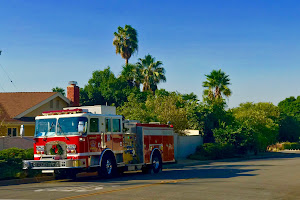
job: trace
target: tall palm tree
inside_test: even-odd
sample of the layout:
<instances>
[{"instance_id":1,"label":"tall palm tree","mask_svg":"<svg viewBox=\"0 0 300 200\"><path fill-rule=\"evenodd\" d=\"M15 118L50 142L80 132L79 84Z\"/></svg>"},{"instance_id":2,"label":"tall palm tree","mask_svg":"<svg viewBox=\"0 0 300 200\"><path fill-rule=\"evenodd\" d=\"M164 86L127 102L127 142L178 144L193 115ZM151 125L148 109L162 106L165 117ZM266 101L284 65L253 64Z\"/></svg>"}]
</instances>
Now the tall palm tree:
<instances>
[{"instance_id":1,"label":"tall palm tree","mask_svg":"<svg viewBox=\"0 0 300 200\"><path fill-rule=\"evenodd\" d=\"M128 61L133 53L138 50L138 46L137 31L129 25L125 25L125 27L123 28L119 26L118 28L118 32L114 32L115 39L114 37L113 42L113 44L116 48L116 54L120 54L122 58L124 58L126 62L127 65L128 63Z\"/></svg>"},{"instance_id":2,"label":"tall palm tree","mask_svg":"<svg viewBox=\"0 0 300 200\"><path fill-rule=\"evenodd\" d=\"M142 81L142 76L140 67L136 64L131 64L129 63L124 65L122 70L121 72L121 76L128 82L130 86L136 86L134 87L140 88L140 85Z\"/></svg>"},{"instance_id":3,"label":"tall palm tree","mask_svg":"<svg viewBox=\"0 0 300 200\"><path fill-rule=\"evenodd\" d=\"M232 92L231 91L228 87L229 84L230 86L230 82L229 75L226 75L221 69L219 70L213 70L209 75L205 75L207 79L208 80L203 82L203 87L208 88L204 90L204 95L209 97L211 99L218 99L222 98L222 95L228 97L230 96Z\"/></svg>"},{"instance_id":4,"label":"tall palm tree","mask_svg":"<svg viewBox=\"0 0 300 200\"><path fill-rule=\"evenodd\" d=\"M166 81L165 70L162 66L161 68L162 62L160 61L156 61L154 60L156 59L149 54L144 57L146 58L139 58L139 63L138 61L137 65L141 71L141 74L143 78L142 80L143 84L143 91L145 91L149 90L155 92L156 89L159 82L164 82Z\"/></svg>"}]
</instances>

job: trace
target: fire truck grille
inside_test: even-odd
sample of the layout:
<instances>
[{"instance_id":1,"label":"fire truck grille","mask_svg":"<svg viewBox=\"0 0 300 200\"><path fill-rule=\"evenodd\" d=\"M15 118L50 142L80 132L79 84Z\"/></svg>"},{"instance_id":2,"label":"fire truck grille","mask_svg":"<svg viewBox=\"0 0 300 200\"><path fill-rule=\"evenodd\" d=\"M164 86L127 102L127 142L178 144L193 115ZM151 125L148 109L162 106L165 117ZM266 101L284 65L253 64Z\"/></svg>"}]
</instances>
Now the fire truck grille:
<instances>
[{"instance_id":1,"label":"fire truck grille","mask_svg":"<svg viewBox=\"0 0 300 200\"><path fill-rule=\"evenodd\" d=\"M66 158L67 157L66 150L66 144L65 142L55 141L51 141L53 142L48 142L45 147L45 154L48 155L58 155L62 157L62 158Z\"/></svg>"}]
</instances>

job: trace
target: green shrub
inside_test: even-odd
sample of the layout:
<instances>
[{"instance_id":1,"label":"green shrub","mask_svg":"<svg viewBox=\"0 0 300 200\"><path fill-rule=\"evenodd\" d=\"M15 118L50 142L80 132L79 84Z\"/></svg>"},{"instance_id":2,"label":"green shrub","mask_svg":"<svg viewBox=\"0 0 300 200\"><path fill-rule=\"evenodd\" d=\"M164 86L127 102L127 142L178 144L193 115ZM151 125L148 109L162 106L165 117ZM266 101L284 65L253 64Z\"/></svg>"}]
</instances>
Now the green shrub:
<instances>
[{"instance_id":1,"label":"green shrub","mask_svg":"<svg viewBox=\"0 0 300 200\"><path fill-rule=\"evenodd\" d=\"M292 143L288 142L284 142L286 143L282 143L282 149L289 149L293 150L296 149L300 149L300 143L294 142Z\"/></svg>"},{"instance_id":2,"label":"green shrub","mask_svg":"<svg viewBox=\"0 0 300 200\"><path fill-rule=\"evenodd\" d=\"M293 143L289 142L286 142L282 143L277 143L273 145L268 146L268 151L273 151L288 150L300 150L300 143L294 142Z\"/></svg>"},{"instance_id":3,"label":"green shrub","mask_svg":"<svg viewBox=\"0 0 300 200\"><path fill-rule=\"evenodd\" d=\"M16 148L9 148L11 149L7 149L0 151L0 171L1 171L0 175L0 179L4 179L15 178L23 177L27 174L22 170L22 161L25 160L33 159L34 155L33 153L33 149L27 149L27 150ZM29 172L28 176L33 176L37 174L39 172Z\"/></svg>"},{"instance_id":4,"label":"green shrub","mask_svg":"<svg viewBox=\"0 0 300 200\"><path fill-rule=\"evenodd\" d=\"M230 158L235 156L235 150L234 146L227 144L209 143L204 143L206 144L197 147L195 155L192 155L188 158L195 159L217 159Z\"/></svg>"}]
</instances>

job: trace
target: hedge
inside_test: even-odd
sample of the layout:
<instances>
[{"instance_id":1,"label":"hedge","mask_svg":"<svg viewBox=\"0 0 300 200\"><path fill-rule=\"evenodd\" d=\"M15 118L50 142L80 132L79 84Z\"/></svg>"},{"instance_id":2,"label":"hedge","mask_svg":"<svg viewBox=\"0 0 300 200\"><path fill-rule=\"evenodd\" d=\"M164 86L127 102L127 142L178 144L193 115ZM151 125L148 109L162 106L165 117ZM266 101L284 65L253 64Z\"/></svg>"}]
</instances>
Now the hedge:
<instances>
[{"instance_id":1,"label":"hedge","mask_svg":"<svg viewBox=\"0 0 300 200\"><path fill-rule=\"evenodd\" d=\"M25 149L27 150L16 148L9 148L11 149L7 149L0 151L0 179L1 179L22 178L28 176L34 176L40 173L39 171L33 171L25 172L22 168L23 166L22 161L25 160L32 160L34 157L33 149Z\"/></svg>"},{"instance_id":2,"label":"hedge","mask_svg":"<svg viewBox=\"0 0 300 200\"><path fill-rule=\"evenodd\" d=\"M288 142L284 142L286 143L282 143L282 149L298 150L300 149L300 143L294 142L292 143Z\"/></svg>"},{"instance_id":3,"label":"hedge","mask_svg":"<svg viewBox=\"0 0 300 200\"><path fill-rule=\"evenodd\" d=\"M196 152L195 154L189 156L190 159L197 159L201 160L214 159L219 159L230 158L235 157L236 151L233 145L226 144L210 143L206 143L202 145L197 147Z\"/></svg>"}]
</instances>

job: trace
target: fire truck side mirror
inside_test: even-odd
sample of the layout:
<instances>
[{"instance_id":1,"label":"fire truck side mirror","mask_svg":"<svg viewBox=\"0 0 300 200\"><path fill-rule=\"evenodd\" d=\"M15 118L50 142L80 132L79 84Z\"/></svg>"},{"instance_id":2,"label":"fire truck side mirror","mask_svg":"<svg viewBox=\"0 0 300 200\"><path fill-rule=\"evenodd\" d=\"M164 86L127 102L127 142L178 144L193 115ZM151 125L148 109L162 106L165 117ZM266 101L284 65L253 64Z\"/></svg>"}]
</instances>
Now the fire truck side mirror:
<instances>
[{"instance_id":1,"label":"fire truck side mirror","mask_svg":"<svg viewBox=\"0 0 300 200\"><path fill-rule=\"evenodd\" d=\"M20 130L20 136L23 137L24 135L24 125L21 125Z\"/></svg>"},{"instance_id":2,"label":"fire truck side mirror","mask_svg":"<svg viewBox=\"0 0 300 200\"><path fill-rule=\"evenodd\" d=\"M78 131L81 135L85 136L87 133L87 122L84 123L83 121L79 121L78 124Z\"/></svg>"},{"instance_id":3,"label":"fire truck side mirror","mask_svg":"<svg viewBox=\"0 0 300 200\"><path fill-rule=\"evenodd\" d=\"M78 124L78 132L81 134L85 133L84 132L84 122L83 121L79 121Z\"/></svg>"}]
</instances>

